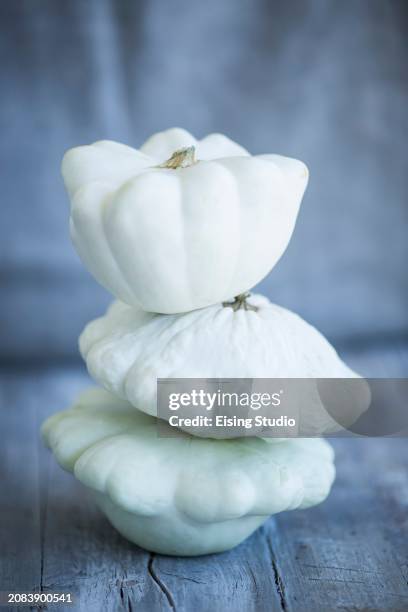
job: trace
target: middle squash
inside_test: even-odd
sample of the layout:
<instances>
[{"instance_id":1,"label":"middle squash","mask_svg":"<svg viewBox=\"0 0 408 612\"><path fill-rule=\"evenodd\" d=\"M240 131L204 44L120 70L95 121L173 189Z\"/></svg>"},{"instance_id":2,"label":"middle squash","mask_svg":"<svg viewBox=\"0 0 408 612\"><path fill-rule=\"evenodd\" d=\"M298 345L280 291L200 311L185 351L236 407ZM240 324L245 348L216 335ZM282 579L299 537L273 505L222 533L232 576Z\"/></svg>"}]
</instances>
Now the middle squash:
<instances>
[{"instance_id":1,"label":"middle squash","mask_svg":"<svg viewBox=\"0 0 408 612\"><path fill-rule=\"evenodd\" d=\"M294 313L271 302L263 296L255 294L247 297L241 296L230 302L226 302L188 313L176 315L158 315L130 307L120 302L113 302L106 315L88 324L80 337L80 350L92 377L108 390L131 403L138 409L152 415L157 415L157 379L281 379L292 396L297 387L286 379L311 379L307 393L301 388L295 397L299 399L302 411L302 431L311 434L338 430L338 424L349 425L369 406L369 393L366 383L342 361L328 341L314 328ZM329 383L329 391L321 379L344 379L345 383ZM320 397L329 398L329 405Z\"/></svg>"}]
</instances>

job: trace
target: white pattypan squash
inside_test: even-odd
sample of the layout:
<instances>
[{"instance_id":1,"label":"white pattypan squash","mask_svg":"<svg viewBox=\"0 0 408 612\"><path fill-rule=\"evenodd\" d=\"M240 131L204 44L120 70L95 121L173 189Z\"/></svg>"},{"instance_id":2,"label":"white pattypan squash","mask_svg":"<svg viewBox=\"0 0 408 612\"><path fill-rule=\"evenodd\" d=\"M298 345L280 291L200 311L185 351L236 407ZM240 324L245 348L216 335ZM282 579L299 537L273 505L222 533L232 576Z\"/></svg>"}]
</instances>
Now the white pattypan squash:
<instances>
[{"instance_id":1,"label":"white pattypan squash","mask_svg":"<svg viewBox=\"0 0 408 612\"><path fill-rule=\"evenodd\" d=\"M271 303L263 296L255 294L240 302L219 304L188 313L176 315L160 315L145 312L117 301L112 304L106 315L88 324L80 337L80 350L91 376L108 390L127 400L138 409L152 415L157 415L157 378L213 378L218 379L241 378L359 378L357 374L347 367L330 344L317 330L291 311ZM315 397L309 397L302 409L302 435L317 435L338 430L340 421L344 427L350 425L369 406L369 391L362 380L355 396L346 402L340 420L334 420ZM201 434L213 436L206 428ZM201 435L197 427L195 433ZM257 433L262 435L262 427Z\"/></svg>"},{"instance_id":2,"label":"white pattypan squash","mask_svg":"<svg viewBox=\"0 0 408 612\"><path fill-rule=\"evenodd\" d=\"M271 446L259 437L225 441L194 438L185 433L178 438L157 438L156 419L134 410L129 404L102 390L92 389L81 396L72 408L49 418L43 426L43 437L62 467L74 473L77 479L92 490L101 509L120 533L133 542L151 551L174 555L195 555L223 551L235 546L249 535L272 514L286 510L309 507L323 501L328 494L335 475L332 449L324 440L298 439Z\"/></svg>"},{"instance_id":3,"label":"white pattypan squash","mask_svg":"<svg viewBox=\"0 0 408 612\"><path fill-rule=\"evenodd\" d=\"M71 237L84 264L99 282L120 300L151 312L168 313L186 312L228 299L251 288L266 276L282 255L290 239L308 178L307 168L302 162L277 155L250 156L246 150L221 134L212 134L199 141L185 130L175 128L152 136L139 150L112 141L102 141L68 150L63 160L62 173L71 201Z\"/></svg>"}]
</instances>

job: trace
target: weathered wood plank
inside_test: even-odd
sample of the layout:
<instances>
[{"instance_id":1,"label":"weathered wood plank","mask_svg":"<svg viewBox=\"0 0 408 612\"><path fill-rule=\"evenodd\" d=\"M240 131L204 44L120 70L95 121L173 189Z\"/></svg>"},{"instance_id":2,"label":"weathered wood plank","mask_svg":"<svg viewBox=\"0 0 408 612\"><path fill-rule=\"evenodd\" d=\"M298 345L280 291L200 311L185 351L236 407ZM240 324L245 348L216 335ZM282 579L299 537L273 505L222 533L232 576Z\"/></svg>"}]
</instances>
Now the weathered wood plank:
<instances>
[{"instance_id":1,"label":"weathered wood plank","mask_svg":"<svg viewBox=\"0 0 408 612\"><path fill-rule=\"evenodd\" d=\"M38 587L40 581L41 565L40 531L39 526L38 445L36 431L36 420L35 405L27 395L24 405L24 410L20 412L21 384L21 377L8 372L0 376L0 416L1 420L0 469L0 591L32 590Z\"/></svg>"},{"instance_id":2,"label":"weathered wood plank","mask_svg":"<svg viewBox=\"0 0 408 612\"><path fill-rule=\"evenodd\" d=\"M281 609L281 598L274 563L267 539L259 529L255 534L235 549L225 553L187 559L156 556L154 560L155 570L171 596L176 610L186 612L193 610L203 612L210 609L216 612L269 612Z\"/></svg>"},{"instance_id":3,"label":"weathered wood plank","mask_svg":"<svg viewBox=\"0 0 408 612\"><path fill-rule=\"evenodd\" d=\"M408 476L407 472L408 458L406 440L348 440L335 441L337 452L338 477L331 495L324 504L314 509L280 515L264 529L277 561L277 570L283 581L285 610L324 611L329 610L383 610L404 611L408 609L408 587L406 571L408 556Z\"/></svg>"},{"instance_id":4,"label":"weathered wood plank","mask_svg":"<svg viewBox=\"0 0 408 612\"><path fill-rule=\"evenodd\" d=\"M49 414L65 407L89 381L81 369L56 369L46 372L3 375L2 380L3 397L1 418L3 437L0 468L3 487L0 528L2 568L0 578L0 588L58 590L73 590L79 598L71 610L138 610L152 612L159 610L240 612L282 610L322 611L337 610L408 610L407 508L408 504L407 447L405 440L336 440L338 477L330 499L315 509L282 514L271 520L238 548L227 553L191 559L173 558L146 553L122 539L96 509L84 489L57 466L48 451L42 448L38 435L39 424ZM390 375L401 376L408 359L394 356L380 362L377 358L360 360L372 376Z\"/></svg>"}]
</instances>

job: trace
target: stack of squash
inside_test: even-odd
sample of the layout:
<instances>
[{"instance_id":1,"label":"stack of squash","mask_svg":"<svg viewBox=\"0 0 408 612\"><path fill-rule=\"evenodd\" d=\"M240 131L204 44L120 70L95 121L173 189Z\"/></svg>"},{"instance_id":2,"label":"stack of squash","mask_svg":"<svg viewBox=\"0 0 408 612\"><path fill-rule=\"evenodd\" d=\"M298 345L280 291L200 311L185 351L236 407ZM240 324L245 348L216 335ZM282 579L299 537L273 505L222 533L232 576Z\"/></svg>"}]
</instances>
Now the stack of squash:
<instances>
[{"instance_id":1,"label":"stack of squash","mask_svg":"<svg viewBox=\"0 0 408 612\"><path fill-rule=\"evenodd\" d=\"M226 550L238 544L275 512L315 505L327 497L335 475L332 449L322 438L270 440L254 436L230 439L213 439L181 431L177 437L157 436L157 378L356 378L321 334L295 314L249 291L271 271L289 244L309 174L303 162L276 155L251 156L245 149L221 134L212 134L199 141L183 129L173 129L153 135L139 150L107 140L69 150L63 159L62 172L71 203L70 229L73 242L86 268L116 299L104 316L88 324L80 338L80 351L93 378L102 386L83 393L71 408L49 418L43 426L43 436L59 463L89 488L111 523L128 539L149 550L171 555L196 555Z\"/></svg>"}]
</instances>

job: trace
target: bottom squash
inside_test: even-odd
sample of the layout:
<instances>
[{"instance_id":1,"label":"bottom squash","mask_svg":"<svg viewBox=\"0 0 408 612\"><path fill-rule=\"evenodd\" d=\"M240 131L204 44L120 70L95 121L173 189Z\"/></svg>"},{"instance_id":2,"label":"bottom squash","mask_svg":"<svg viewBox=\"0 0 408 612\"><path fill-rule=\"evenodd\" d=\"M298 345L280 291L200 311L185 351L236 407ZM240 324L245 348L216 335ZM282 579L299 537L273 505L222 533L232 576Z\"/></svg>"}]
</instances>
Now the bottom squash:
<instances>
[{"instance_id":1,"label":"bottom squash","mask_svg":"<svg viewBox=\"0 0 408 612\"><path fill-rule=\"evenodd\" d=\"M326 441L319 439L294 439L272 444L260 438L249 438L222 440L199 438L181 432L179 437L158 437L157 419L138 411L128 403L101 389L91 389L82 394L72 408L52 416L44 423L42 431L45 442L52 451L60 465L93 491L98 505L115 528L127 539L148 550L169 555L191 556L226 551L245 539L271 515L286 510L309 507L321 502L327 497L334 479L333 451Z\"/></svg>"}]
</instances>

